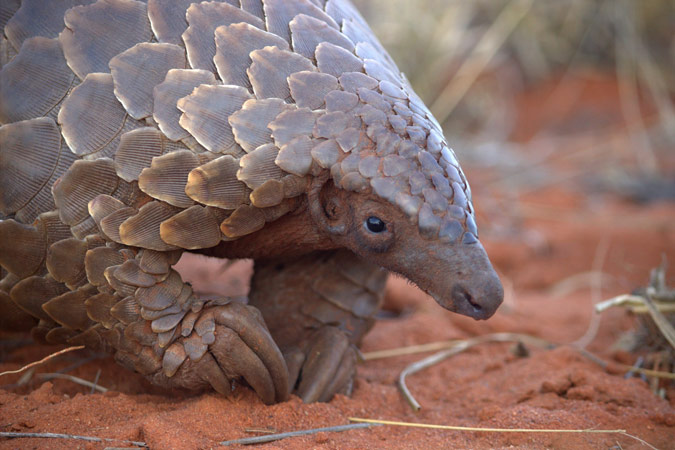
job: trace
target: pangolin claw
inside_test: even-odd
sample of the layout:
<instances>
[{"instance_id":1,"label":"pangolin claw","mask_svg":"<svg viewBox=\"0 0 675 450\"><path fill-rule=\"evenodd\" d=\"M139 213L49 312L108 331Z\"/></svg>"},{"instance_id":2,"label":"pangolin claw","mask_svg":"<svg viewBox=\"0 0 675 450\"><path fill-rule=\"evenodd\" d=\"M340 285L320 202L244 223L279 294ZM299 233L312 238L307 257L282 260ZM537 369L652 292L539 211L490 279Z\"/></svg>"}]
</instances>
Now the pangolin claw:
<instances>
[{"instance_id":1,"label":"pangolin claw","mask_svg":"<svg viewBox=\"0 0 675 450\"><path fill-rule=\"evenodd\" d=\"M304 355L304 361L297 371L297 388L295 392L305 403L320 401L324 402L329 400L337 393L347 393L351 388L351 384L355 373L356 359L356 353L344 332L333 326L324 326L315 332L310 339ZM292 352L287 356L292 356L297 366L297 352Z\"/></svg>"}]
</instances>

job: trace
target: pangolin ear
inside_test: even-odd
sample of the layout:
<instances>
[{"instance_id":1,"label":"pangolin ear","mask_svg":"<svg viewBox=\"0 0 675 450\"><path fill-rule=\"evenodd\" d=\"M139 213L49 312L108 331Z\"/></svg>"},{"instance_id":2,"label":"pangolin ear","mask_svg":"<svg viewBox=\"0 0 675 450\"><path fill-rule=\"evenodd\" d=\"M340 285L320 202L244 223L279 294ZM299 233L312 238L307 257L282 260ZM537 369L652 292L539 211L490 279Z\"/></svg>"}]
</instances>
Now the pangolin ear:
<instances>
[{"instance_id":1,"label":"pangolin ear","mask_svg":"<svg viewBox=\"0 0 675 450\"><path fill-rule=\"evenodd\" d=\"M340 189L336 189L332 182L325 177L318 177L313 181L308 194L309 210L314 221L320 230L332 235L344 235L348 228L348 223L350 219L349 206L346 200L344 191Z\"/></svg>"}]
</instances>

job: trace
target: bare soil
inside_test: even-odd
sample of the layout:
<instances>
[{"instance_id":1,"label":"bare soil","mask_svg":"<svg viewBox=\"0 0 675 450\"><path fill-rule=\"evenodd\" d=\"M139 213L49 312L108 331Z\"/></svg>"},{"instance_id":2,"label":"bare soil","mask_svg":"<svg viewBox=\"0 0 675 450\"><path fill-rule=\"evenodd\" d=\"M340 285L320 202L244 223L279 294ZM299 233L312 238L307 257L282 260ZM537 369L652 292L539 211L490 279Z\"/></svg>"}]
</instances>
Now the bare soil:
<instances>
[{"instance_id":1,"label":"bare soil","mask_svg":"<svg viewBox=\"0 0 675 450\"><path fill-rule=\"evenodd\" d=\"M258 435L248 429L268 429L280 432L346 424L353 417L477 427L571 429L622 429L660 449L675 449L675 385L661 381L665 399L653 393L654 381L624 375L615 363L633 364L638 356L618 349L617 340L636 327L636 319L622 310L609 310L600 317L599 330L587 349L611 364L604 368L569 345L584 336L592 319L592 303L646 285L650 269L660 264L663 253L675 263L675 205L671 202L633 203L611 192L589 194L585 178L574 177L506 197L502 184L488 183L500 174L489 170L468 168L482 230L481 238L507 289L505 303L489 321L479 322L444 311L434 301L401 279L390 279L385 309L395 314L380 320L364 340L363 353L448 339L459 339L496 332L526 333L560 344L551 350L529 346L525 357L509 343L482 344L410 377L407 384L423 409L415 414L395 386L401 369L429 354L370 360L360 364L352 397L338 396L328 403L304 405L298 398L273 406L264 406L248 387L238 387L229 398L211 393L195 396L157 390L140 377L119 367L109 358L83 351L70 353L37 368L30 381L17 387L21 374L0 377L0 431L64 433L139 441L154 449L197 449L218 447L220 441ZM541 449L650 448L637 440L619 434L505 433L466 432L382 426L366 429L291 438L258 446L267 450L307 448L323 449L516 448ZM546 86L523 97L516 139L527 140L551 126L573 128L578 115L564 113L567 109L579 111L579 105L550 105L545 112L535 100L553 88ZM238 263L223 272L222 263L197 258L179 263L183 271L203 291L245 292L250 265ZM0 371L15 369L54 352L58 348L33 345L22 336L2 335ZM611 80L590 79L589 95L575 100L588 110L617 111L616 86ZM24 438L0 440L0 448L97 448L126 446L120 442L103 444L69 440ZM90 389L65 380L44 381L37 375L63 369L79 363L68 373L92 381L111 390L106 393L90 393ZM563 173L575 164L602 166L609 156L601 155L590 159L553 161L552 168ZM604 116L614 128L609 131L625 147L630 146L619 117ZM589 133L567 143L570 152L599 138Z\"/></svg>"}]
</instances>

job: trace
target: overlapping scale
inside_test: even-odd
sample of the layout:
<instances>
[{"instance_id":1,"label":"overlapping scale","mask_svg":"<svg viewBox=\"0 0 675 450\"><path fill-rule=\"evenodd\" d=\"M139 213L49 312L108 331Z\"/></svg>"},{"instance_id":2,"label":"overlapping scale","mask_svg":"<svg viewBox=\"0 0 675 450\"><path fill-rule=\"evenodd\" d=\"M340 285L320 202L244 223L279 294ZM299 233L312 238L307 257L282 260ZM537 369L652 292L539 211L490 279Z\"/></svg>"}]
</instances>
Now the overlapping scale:
<instances>
[{"instance_id":1,"label":"overlapping scale","mask_svg":"<svg viewBox=\"0 0 675 450\"><path fill-rule=\"evenodd\" d=\"M7 219L0 222L0 264L7 270L19 278L25 278L37 272L41 266L46 252L47 244L46 238L42 232L37 228L31 225L23 224L12 219Z\"/></svg>"},{"instance_id":2,"label":"overlapping scale","mask_svg":"<svg viewBox=\"0 0 675 450\"><path fill-rule=\"evenodd\" d=\"M51 118L39 118L5 125L0 127L0 166L2 173L0 180L0 211L6 215L13 214L28 204L48 182L57 165L62 150L61 145L61 137L58 127Z\"/></svg>"},{"instance_id":3,"label":"overlapping scale","mask_svg":"<svg viewBox=\"0 0 675 450\"><path fill-rule=\"evenodd\" d=\"M175 141L188 137L189 133L179 125L179 121L182 113L176 106L179 99L188 95L198 86L204 84L216 84L216 80L213 73L205 70L193 69L172 69L167 72L165 80L161 83L155 86L153 92L154 101L153 110L153 117L162 132L170 139Z\"/></svg>"},{"instance_id":4,"label":"overlapping scale","mask_svg":"<svg viewBox=\"0 0 675 450\"><path fill-rule=\"evenodd\" d=\"M148 16L151 24L152 29L159 42L179 45L183 45L182 35L188 25L186 19L186 10L196 0L148 0L147 5Z\"/></svg>"},{"instance_id":5,"label":"overlapping scale","mask_svg":"<svg viewBox=\"0 0 675 450\"><path fill-rule=\"evenodd\" d=\"M114 93L129 114L136 119L141 119L152 115L153 109L153 90L156 85L164 81L167 73L170 69L185 69L187 63L184 49L176 45L155 43L140 43L109 60L109 65L114 83Z\"/></svg>"},{"instance_id":6,"label":"overlapping scale","mask_svg":"<svg viewBox=\"0 0 675 450\"><path fill-rule=\"evenodd\" d=\"M109 72L108 64L111 58L140 42L148 42L152 37L152 32L148 18L146 4L142 2L131 0L100 0L90 5L79 6L69 9L63 17L66 26L59 36L67 62L73 71L80 79L84 79L89 73L100 72L105 73Z\"/></svg>"},{"instance_id":7,"label":"overlapping scale","mask_svg":"<svg viewBox=\"0 0 675 450\"><path fill-rule=\"evenodd\" d=\"M177 247L188 249L196 249L212 247L218 244L221 239L220 222L216 216L212 214L208 207L204 207L199 205L195 205L162 222L160 226L160 233L162 240Z\"/></svg>"},{"instance_id":8,"label":"overlapping scale","mask_svg":"<svg viewBox=\"0 0 675 450\"><path fill-rule=\"evenodd\" d=\"M268 128L272 130L272 137L276 146L280 148L288 143L295 138L304 135L310 136L318 116L322 113L313 111L308 108L299 108L285 111L278 115L273 121L269 123Z\"/></svg>"},{"instance_id":9,"label":"overlapping scale","mask_svg":"<svg viewBox=\"0 0 675 450\"><path fill-rule=\"evenodd\" d=\"M246 23L240 23L227 26L219 26L215 32L216 53L214 58L214 62L220 78L226 84L233 84L251 89L251 83L246 72L252 61L249 55L252 51L271 46L275 46L282 50L287 50L289 46L287 41L276 35L263 30Z\"/></svg>"},{"instance_id":10,"label":"overlapping scale","mask_svg":"<svg viewBox=\"0 0 675 450\"><path fill-rule=\"evenodd\" d=\"M290 43L291 42L290 33L289 22L299 14L304 14L320 20L326 23L333 28L338 29L338 25L332 18L319 8L308 0L263 0L267 29L268 31L278 35Z\"/></svg>"},{"instance_id":11,"label":"overlapping scale","mask_svg":"<svg viewBox=\"0 0 675 450\"><path fill-rule=\"evenodd\" d=\"M122 244L123 242L119 230L121 224L129 218L137 214L138 210L132 207L123 207L111 213L102 219L98 224L100 231L108 238L113 241Z\"/></svg>"},{"instance_id":12,"label":"overlapping scale","mask_svg":"<svg viewBox=\"0 0 675 450\"><path fill-rule=\"evenodd\" d=\"M89 318L94 321L101 323L105 327L109 329L116 323L119 321L110 314L111 309L119 300L119 298L110 294L101 293L88 298L85 302L86 311Z\"/></svg>"},{"instance_id":13,"label":"overlapping scale","mask_svg":"<svg viewBox=\"0 0 675 450\"><path fill-rule=\"evenodd\" d=\"M288 84L292 98L299 107L307 107L313 110L322 108L325 102L325 97L327 93L337 89L338 87L337 79L332 75L325 73L299 71L288 77Z\"/></svg>"},{"instance_id":14,"label":"overlapping scale","mask_svg":"<svg viewBox=\"0 0 675 450\"><path fill-rule=\"evenodd\" d=\"M188 174L199 165L199 158L192 152L188 150L179 150L160 156L153 158L151 167L143 169L139 177L139 186L141 190L152 197L163 201L171 205L182 208L186 208L194 204L193 200L186 195L185 190L185 185L187 184Z\"/></svg>"},{"instance_id":15,"label":"overlapping scale","mask_svg":"<svg viewBox=\"0 0 675 450\"><path fill-rule=\"evenodd\" d=\"M124 258L122 254L110 247L97 247L86 252L84 261L87 278L92 285L97 286L103 286L107 284L107 281L104 275L104 271L109 267L119 265L124 262Z\"/></svg>"},{"instance_id":16,"label":"overlapping scale","mask_svg":"<svg viewBox=\"0 0 675 450\"><path fill-rule=\"evenodd\" d=\"M302 177L309 173L312 163L311 151L313 146L313 140L307 135L294 138L280 149L274 163L286 172Z\"/></svg>"},{"instance_id":17,"label":"overlapping scale","mask_svg":"<svg viewBox=\"0 0 675 450\"><path fill-rule=\"evenodd\" d=\"M189 26L182 36L186 47L188 59L192 68L207 70L215 73L216 70L213 59L216 53L216 44L214 38L214 33L217 27L237 23L248 23L258 28L264 29L264 24L261 19L239 8L226 3L214 1L210 2L194 3L187 9L186 16Z\"/></svg>"},{"instance_id":18,"label":"overlapping scale","mask_svg":"<svg viewBox=\"0 0 675 450\"><path fill-rule=\"evenodd\" d=\"M324 43L330 43L338 46L350 51L354 51L354 43L336 29L327 24L326 22L304 14L299 14L293 18L289 24L291 35L293 50L309 59L314 59L316 49L319 44Z\"/></svg>"},{"instance_id":19,"label":"overlapping scale","mask_svg":"<svg viewBox=\"0 0 675 450\"><path fill-rule=\"evenodd\" d=\"M119 281L128 285L139 287L151 287L158 281L151 275L144 272L140 267L140 263L135 259L130 259L118 266L113 272L113 276Z\"/></svg>"},{"instance_id":20,"label":"overlapping scale","mask_svg":"<svg viewBox=\"0 0 675 450\"><path fill-rule=\"evenodd\" d=\"M239 0L242 9L259 18L263 20L265 19L263 8L263 0Z\"/></svg>"},{"instance_id":21,"label":"overlapping scale","mask_svg":"<svg viewBox=\"0 0 675 450\"><path fill-rule=\"evenodd\" d=\"M250 199L253 206L260 208L264 208L278 205L283 201L285 192L284 191L284 184L282 181L274 179L270 179L251 192Z\"/></svg>"},{"instance_id":22,"label":"overlapping scale","mask_svg":"<svg viewBox=\"0 0 675 450\"><path fill-rule=\"evenodd\" d=\"M69 291L62 283L56 281L50 276L43 277L39 276L31 276L17 283L10 291L10 296L16 305L26 312L37 318L51 322L51 317L41 308L44 304L53 298Z\"/></svg>"},{"instance_id":23,"label":"overlapping scale","mask_svg":"<svg viewBox=\"0 0 675 450\"><path fill-rule=\"evenodd\" d=\"M43 304L42 308L49 316L53 320L63 326L74 330L78 330L82 331L88 328L92 323L87 314L85 300L97 292L93 286L85 286L73 291L67 292L56 297Z\"/></svg>"},{"instance_id":24,"label":"overlapping scale","mask_svg":"<svg viewBox=\"0 0 675 450\"><path fill-rule=\"evenodd\" d=\"M253 96L243 87L233 86L211 85L203 85L196 88L189 96L181 98L177 103L178 109L183 112L179 122L181 126L196 138L198 142L208 150L215 153L225 153L237 156L243 152L236 143L228 119L235 112L241 109L242 105Z\"/></svg>"},{"instance_id":25,"label":"overlapping scale","mask_svg":"<svg viewBox=\"0 0 675 450\"><path fill-rule=\"evenodd\" d=\"M366 24L355 17L349 19L345 18L342 23L341 30L353 43L357 44L361 42L366 42L372 45L377 51L379 61L393 71L398 72L397 67L393 60Z\"/></svg>"},{"instance_id":26,"label":"overlapping scale","mask_svg":"<svg viewBox=\"0 0 675 450\"><path fill-rule=\"evenodd\" d=\"M168 244L161 239L160 232L160 224L178 213L180 209L160 201L153 201L146 204L140 208L137 214L125 220L119 227L119 231L122 242L127 245L134 246L161 251L173 250L179 247Z\"/></svg>"},{"instance_id":27,"label":"overlapping scale","mask_svg":"<svg viewBox=\"0 0 675 450\"><path fill-rule=\"evenodd\" d=\"M10 12L9 17L11 17L4 26L6 36L13 47L18 51L25 40L35 36L41 36L49 38L57 37L64 27L63 16L67 10L75 6L89 4L96 0L23 0L15 2L22 6L15 13ZM3 0L1 7L11 9L14 2L10 0Z\"/></svg>"},{"instance_id":28,"label":"overlapping scale","mask_svg":"<svg viewBox=\"0 0 675 450\"><path fill-rule=\"evenodd\" d=\"M57 104L67 95L76 77L67 65L58 40L41 37L34 37L26 41L17 56L10 62L4 66L0 72L0 123L16 122L46 115L52 113Z\"/></svg>"},{"instance_id":29,"label":"overlapping scale","mask_svg":"<svg viewBox=\"0 0 675 450\"><path fill-rule=\"evenodd\" d=\"M71 286L75 286L86 280L86 276L84 262L84 257L88 248L87 241L74 238L69 238L57 242L51 245L48 250L45 262L47 269L54 279Z\"/></svg>"},{"instance_id":30,"label":"overlapping scale","mask_svg":"<svg viewBox=\"0 0 675 450\"><path fill-rule=\"evenodd\" d=\"M60 219L67 225L75 225L89 217L88 203L100 194L111 194L118 188L118 181L112 160L106 158L91 161L77 160L56 184L52 188L56 205L58 209Z\"/></svg>"},{"instance_id":31,"label":"overlapping scale","mask_svg":"<svg viewBox=\"0 0 675 450\"><path fill-rule=\"evenodd\" d=\"M242 157L240 161L240 169L237 173L237 178L245 183L249 188L254 189L259 187L269 179L281 179L284 174L280 168L276 165L275 160L279 153L279 149L273 144L266 144L259 147L252 152Z\"/></svg>"},{"instance_id":32,"label":"overlapping scale","mask_svg":"<svg viewBox=\"0 0 675 450\"><path fill-rule=\"evenodd\" d=\"M340 46L327 42L321 42L316 47L314 57L320 72L330 74L337 77L346 72L359 72L363 71L363 61L358 58L350 51Z\"/></svg>"},{"instance_id":33,"label":"overlapping scale","mask_svg":"<svg viewBox=\"0 0 675 450\"><path fill-rule=\"evenodd\" d=\"M137 180L140 174L143 169L150 166L153 158L171 152L185 149L184 145L167 139L162 132L153 127L142 127L126 133L121 136L119 145L114 158L115 167L117 175L124 180L131 182Z\"/></svg>"},{"instance_id":34,"label":"overlapping scale","mask_svg":"<svg viewBox=\"0 0 675 450\"><path fill-rule=\"evenodd\" d=\"M88 210L90 215L99 227L101 227L101 221L111 214L123 208L127 207L123 202L109 195L102 194L97 196L88 203Z\"/></svg>"},{"instance_id":35,"label":"overlapping scale","mask_svg":"<svg viewBox=\"0 0 675 450\"><path fill-rule=\"evenodd\" d=\"M95 157L112 156L117 149L120 137L124 133L140 126L138 122L128 117L127 113L114 94L113 78L110 74L98 73L92 73L86 77L84 81L73 90L63 103L58 115L58 121L62 126L62 134L71 150L77 155Z\"/></svg>"},{"instance_id":36,"label":"overlapping scale","mask_svg":"<svg viewBox=\"0 0 675 450\"><path fill-rule=\"evenodd\" d=\"M238 160L227 154L192 170L188 176L188 180L185 191L189 197L203 204L226 209L235 209L242 204L247 203L251 190L241 181L237 177L237 173L240 167Z\"/></svg>"},{"instance_id":37,"label":"overlapping scale","mask_svg":"<svg viewBox=\"0 0 675 450\"><path fill-rule=\"evenodd\" d=\"M251 52L250 57L253 62L246 71L256 97L260 99L269 98L276 98L286 100L292 100L289 88L288 77L297 72L309 71L310 73L317 70L310 60L296 53L284 50L281 50L277 47L272 46Z\"/></svg>"},{"instance_id":38,"label":"overlapping scale","mask_svg":"<svg viewBox=\"0 0 675 450\"><path fill-rule=\"evenodd\" d=\"M295 108L278 98L271 98L262 100L252 99L245 102L240 110L230 116L229 121L236 141L246 152L250 152L264 144L272 142L271 131L268 126L281 112Z\"/></svg>"},{"instance_id":39,"label":"overlapping scale","mask_svg":"<svg viewBox=\"0 0 675 450\"><path fill-rule=\"evenodd\" d=\"M66 149L65 141L61 140L61 149L57 163L50 177L47 181L24 206L15 213L14 218L24 223L32 223L43 211L50 211L55 209L54 199L52 193L52 187L56 180L64 174L77 159L76 155Z\"/></svg>"},{"instance_id":40,"label":"overlapping scale","mask_svg":"<svg viewBox=\"0 0 675 450\"><path fill-rule=\"evenodd\" d=\"M223 234L229 238L237 238L261 230L264 226L266 222L265 216L261 209L250 205L241 205L225 220L221 224L220 228Z\"/></svg>"}]
</instances>

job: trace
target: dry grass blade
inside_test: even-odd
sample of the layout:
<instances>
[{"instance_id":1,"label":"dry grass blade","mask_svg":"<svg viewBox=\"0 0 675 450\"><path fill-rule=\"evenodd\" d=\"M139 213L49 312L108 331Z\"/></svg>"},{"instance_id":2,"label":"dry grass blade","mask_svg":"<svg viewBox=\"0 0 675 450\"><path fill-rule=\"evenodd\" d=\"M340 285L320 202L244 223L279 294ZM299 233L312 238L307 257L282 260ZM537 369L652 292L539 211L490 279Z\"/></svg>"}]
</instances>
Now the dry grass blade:
<instances>
[{"instance_id":1,"label":"dry grass blade","mask_svg":"<svg viewBox=\"0 0 675 450\"><path fill-rule=\"evenodd\" d=\"M487 432L500 433L614 433L625 434L626 430L621 429L609 430L587 429L538 429L516 428L511 429L506 428L473 427L427 424L421 423L393 421L373 419L369 419L350 417L349 420L354 422L363 423L388 425L423 428L437 429L459 431Z\"/></svg>"},{"instance_id":2,"label":"dry grass blade","mask_svg":"<svg viewBox=\"0 0 675 450\"><path fill-rule=\"evenodd\" d=\"M362 354L362 359L366 361L385 358L443 350L452 349L468 340L448 340L446 341L438 341L429 343L390 349L367 352ZM553 344L545 340L533 336L514 333L495 333L473 339L479 339L485 342L508 342L514 340L518 340L526 344L542 347L552 347Z\"/></svg>"},{"instance_id":3,"label":"dry grass blade","mask_svg":"<svg viewBox=\"0 0 675 450\"><path fill-rule=\"evenodd\" d=\"M55 378L68 380L73 382L90 388L97 391L104 393L109 390L95 383L85 380L81 378L66 374L58 373L43 373L36 376L41 379L48 380L55 379Z\"/></svg>"},{"instance_id":4,"label":"dry grass blade","mask_svg":"<svg viewBox=\"0 0 675 450\"><path fill-rule=\"evenodd\" d=\"M643 64L652 64L648 57L641 63L636 61L639 57L637 39L632 22L629 18L630 10L626 2L618 1L615 5L615 23L620 32L617 33L615 40L615 49L617 77L620 81L618 85L620 105L625 119L627 123L635 123L638 127L636 131L632 127L627 130L633 143L632 147L640 154L635 159L646 172L653 173L657 171L658 163L648 138L640 109L638 89L636 74L636 66Z\"/></svg>"},{"instance_id":5,"label":"dry grass blade","mask_svg":"<svg viewBox=\"0 0 675 450\"><path fill-rule=\"evenodd\" d=\"M660 266L652 270L650 277L650 282L643 295L624 295L618 296L597 304L595 308L597 312L601 312L611 307L619 306L628 307L635 313L641 314L648 313L665 339L666 339L673 349L675 349L675 327L663 313L668 313L672 314L675 310L675 290L671 290L666 284L666 280L665 273L667 265L665 259Z\"/></svg>"},{"instance_id":6,"label":"dry grass blade","mask_svg":"<svg viewBox=\"0 0 675 450\"><path fill-rule=\"evenodd\" d=\"M550 295L554 298L561 298L571 293L594 285L599 279L604 283L614 280L612 276L605 273L593 271L588 271L575 274L558 282L550 288ZM557 214L559 215L559 209Z\"/></svg>"},{"instance_id":7,"label":"dry grass blade","mask_svg":"<svg viewBox=\"0 0 675 450\"><path fill-rule=\"evenodd\" d=\"M646 85L659 112L664 128L671 138L675 138L673 131L675 127L675 112L671 100L670 89L663 75L665 71L653 60L650 50L645 44L642 36L635 28L635 23L629 19L635 16L635 11L628 6L635 6L625 0L616 4L616 16L615 23L621 31L618 35L623 45L628 51L627 57L634 61L634 68L636 75L642 79Z\"/></svg>"},{"instance_id":8,"label":"dry grass blade","mask_svg":"<svg viewBox=\"0 0 675 450\"><path fill-rule=\"evenodd\" d=\"M244 431L248 433L271 434L277 433L277 429L271 428L249 427L251 428L246 428Z\"/></svg>"},{"instance_id":9,"label":"dry grass blade","mask_svg":"<svg viewBox=\"0 0 675 450\"><path fill-rule=\"evenodd\" d=\"M612 368L614 372L638 373L647 376L666 379L675 380L675 373L647 369L618 363L609 363L592 353L584 349L573 347L584 356L600 366L604 369L608 369Z\"/></svg>"},{"instance_id":10,"label":"dry grass blade","mask_svg":"<svg viewBox=\"0 0 675 450\"><path fill-rule=\"evenodd\" d=\"M7 371L0 373L0 376L12 374L20 373L32 367L36 366L56 357L71 351L79 350L85 348L85 346L75 346L73 347L69 347L49 355L41 360L31 363L19 369L15 370Z\"/></svg>"},{"instance_id":11,"label":"dry grass blade","mask_svg":"<svg viewBox=\"0 0 675 450\"><path fill-rule=\"evenodd\" d=\"M592 281L592 303L596 304L600 302L601 298L602 276L601 278L602 268L606 260L609 249L610 243L609 235L605 234L601 239L596 248L593 264L592 272L596 274ZM600 321L600 316L596 315L591 312L591 320L587 329L583 336L576 340L573 344L581 348L586 348L594 339L599 329Z\"/></svg>"},{"instance_id":12,"label":"dry grass blade","mask_svg":"<svg viewBox=\"0 0 675 450\"><path fill-rule=\"evenodd\" d=\"M495 55L528 12L532 6L534 0L513 0L505 7L479 41L469 58L464 62L451 81L441 92L431 107L431 110L441 125L446 120Z\"/></svg>"},{"instance_id":13,"label":"dry grass blade","mask_svg":"<svg viewBox=\"0 0 675 450\"><path fill-rule=\"evenodd\" d=\"M649 287L644 298L648 310L659 330L674 349L675 349L675 329L665 316L659 310L655 305L652 296L656 293L653 288Z\"/></svg>"},{"instance_id":14,"label":"dry grass blade","mask_svg":"<svg viewBox=\"0 0 675 450\"><path fill-rule=\"evenodd\" d=\"M566 433L583 434L587 433L596 434L618 434L636 440L649 447L655 450L658 449L639 437L630 434L622 429L610 430L588 429L538 429L516 428L511 429L507 428L471 427L460 426L440 425L419 423L395 421L350 417L349 420L353 422L371 424L390 425L397 426L421 428L460 431L484 432L493 433Z\"/></svg>"},{"instance_id":15,"label":"dry grass blade","mask_svg":"<svg viewBox=\"0 0 675 450\"><path fill-rule=\"evenodd\" d=\"M636 314L647 314L649 311L642 296L636 295L623 294L612 298L597 304L595 308L596 312L603 312L612 307L628 307L630 311ZM656 301L652 295L652 302L655 308L662 313L675 313L675 303L669 302Z\"/></svg>"},{"instance_id":16,"label":"dry grass blade","mask_svg":"<svg viewBox=\"0 0 675 450\"><path fill-rule=\"evenodd\" d=\"M442 341L404 347L398 348L375 351L364 353L362 355L362 359L366 361L392 357L399 356L422 353L426 352L443 350L455 347L458 343L463 342L460 340L451 340L447 341Z\"/></svg>"}]
</instances>

